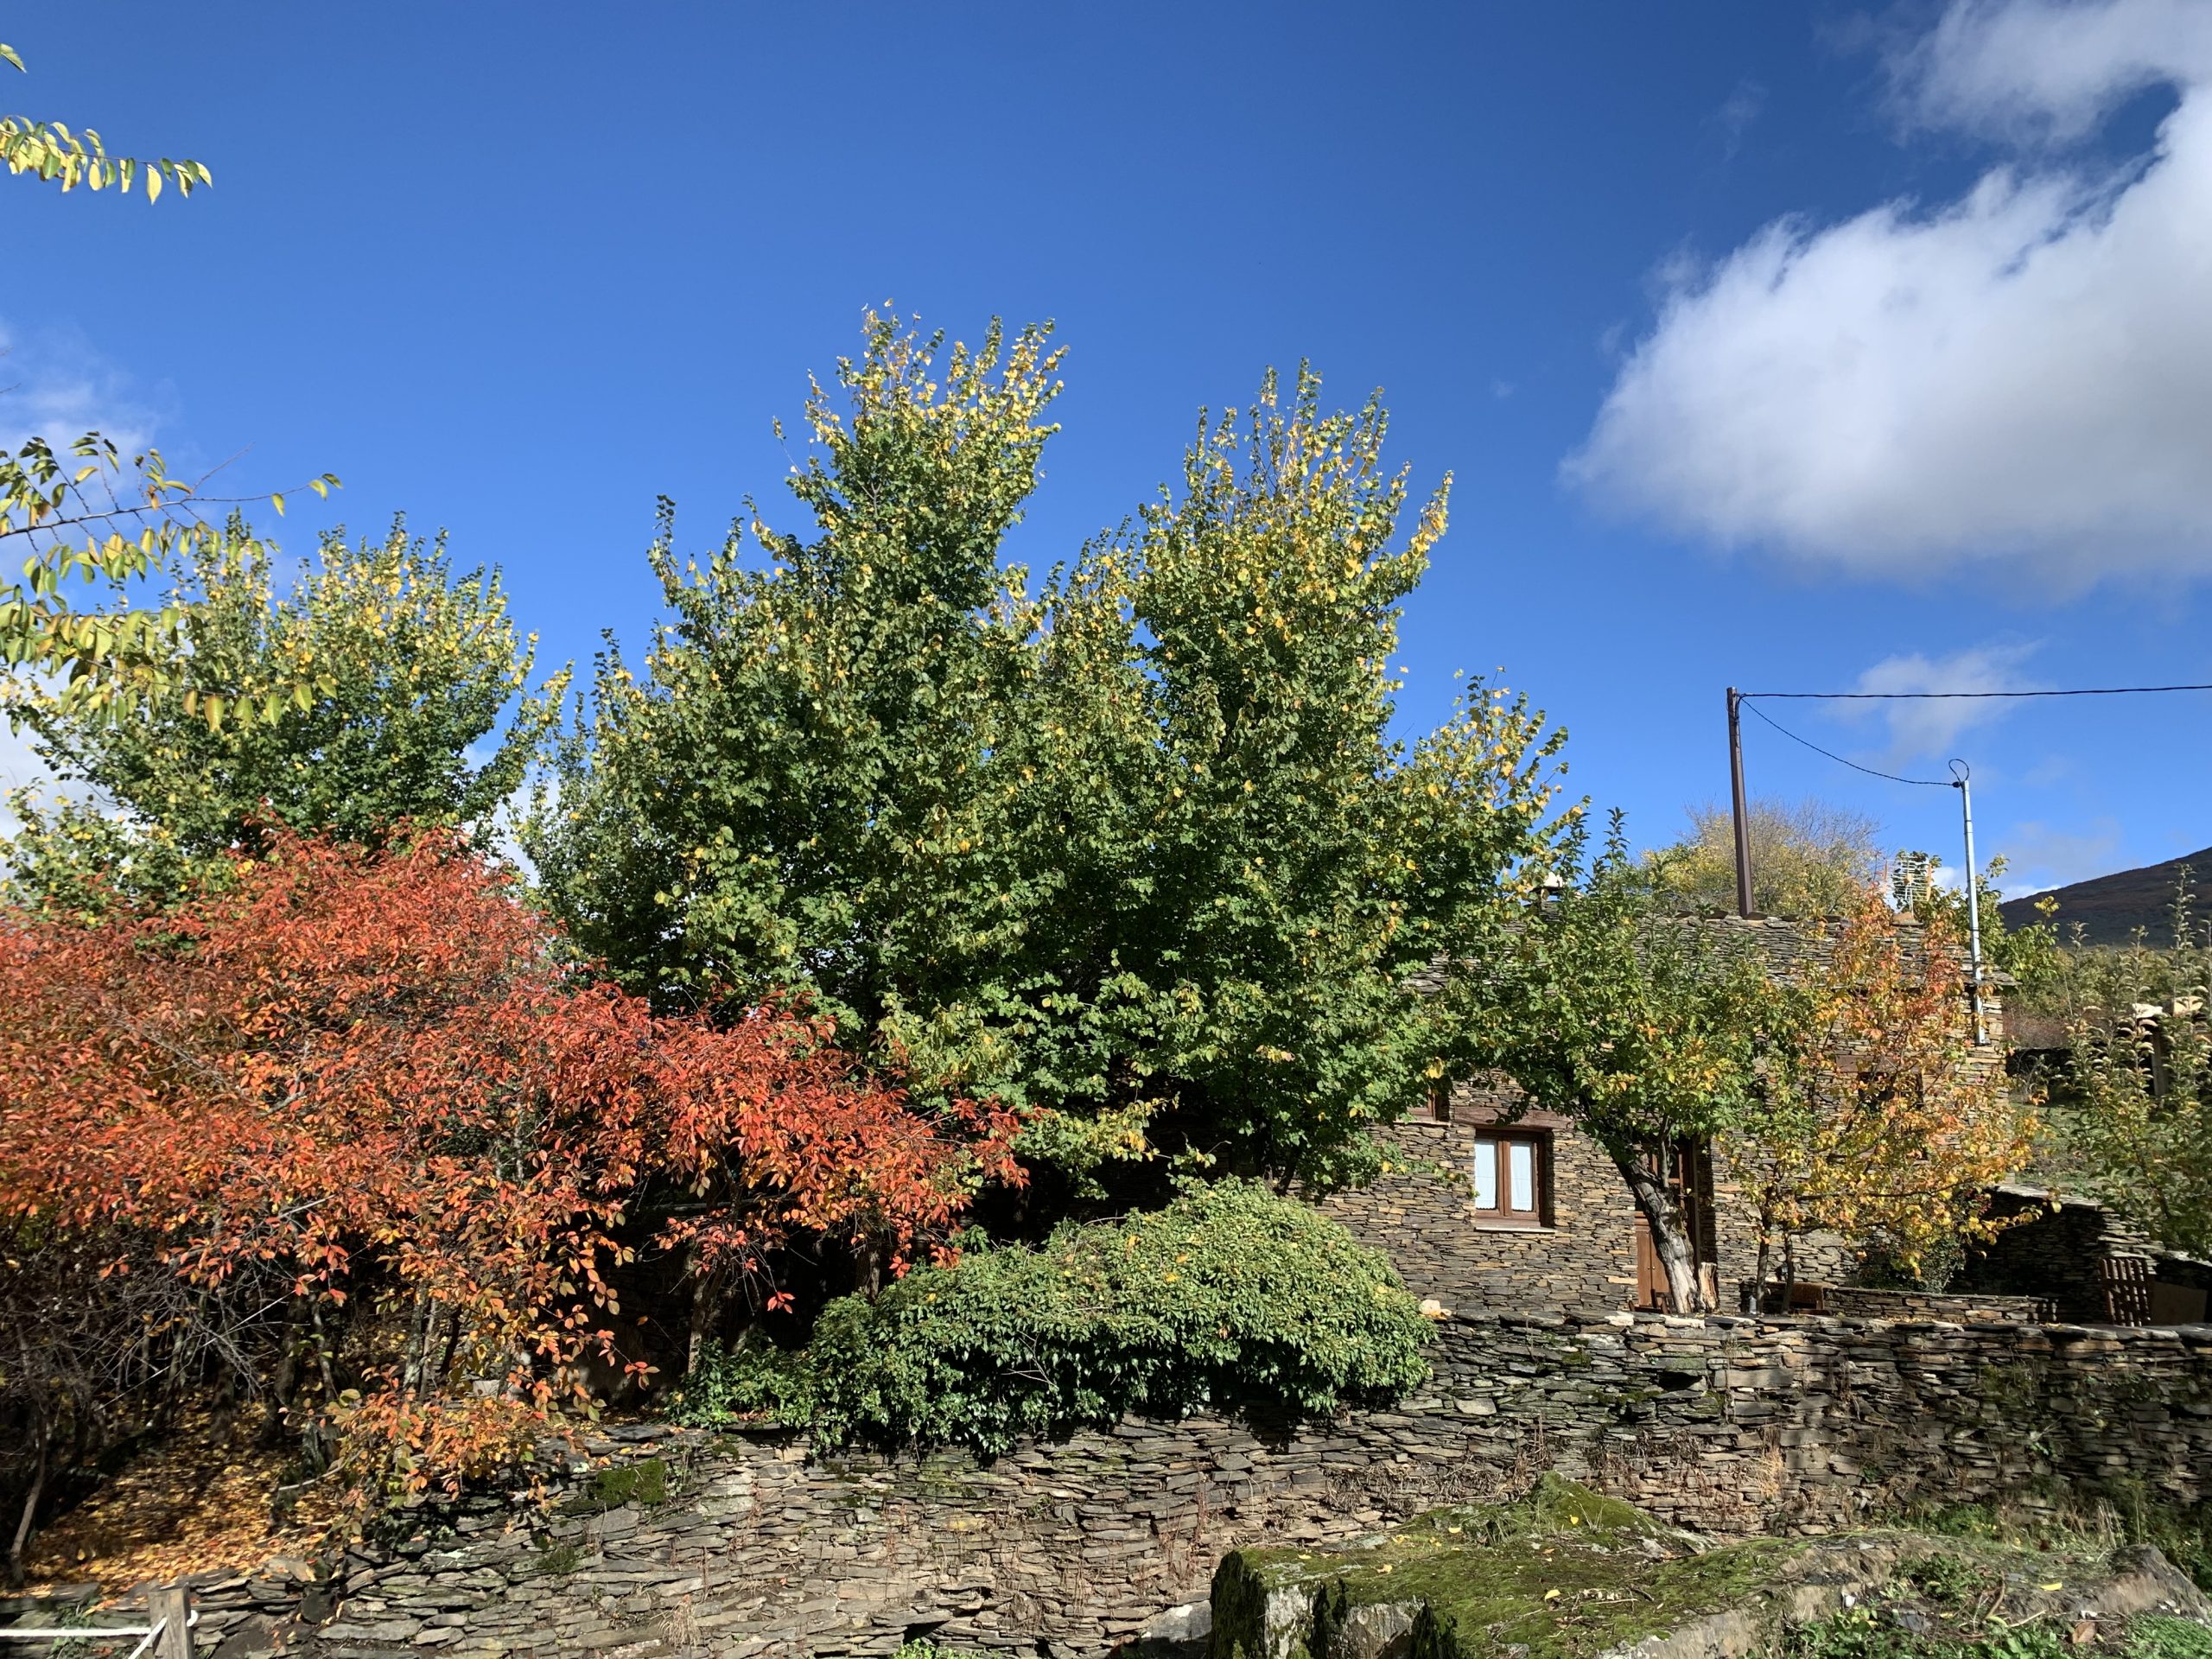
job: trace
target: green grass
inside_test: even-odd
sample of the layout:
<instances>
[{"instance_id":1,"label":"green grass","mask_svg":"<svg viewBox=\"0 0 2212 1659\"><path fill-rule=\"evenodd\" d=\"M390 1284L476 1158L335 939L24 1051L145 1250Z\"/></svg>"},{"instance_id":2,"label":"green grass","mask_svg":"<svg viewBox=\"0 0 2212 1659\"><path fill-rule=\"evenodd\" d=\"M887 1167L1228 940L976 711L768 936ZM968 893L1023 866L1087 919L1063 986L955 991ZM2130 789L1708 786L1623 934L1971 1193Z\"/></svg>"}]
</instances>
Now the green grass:
<instances>
[{"instance_id":1,"label":"green grass","mask_svg":"<svg viewBox=\"0 0 2212 1659\"><path fill-rule=\"evenodd\" d=\"M1872 1608L1861 1606L1794 1628L1765 1659L2078 1659L2085 1651L2126 1659L2212 1659L2212 1629L2189 1619L2154 1615L2138 1616L2113 1634L2094 1637L2094 1649L2075 1646L2067 1625L2044 1620L2008 1625L2001 1619L1973 1631L1920 1635L1901 1629Z\"/></svg>"},{"instance_id":2,"label":"green grass","mask_svg":"<svg viewBox=\"0 0 2212 1659\"><path fill-rule=\"evenodd\" d=\"M2120 1543L2152 1544L2202 1588L2212 1592L2212 1505L2176 1504L2123 1478L2111 1482L2102 1491L2083 1492L2061 1486L2024 1491L2018 1499L1915 1508L1893 1517L1892 1524L1935 1535L1980 1540L2032 1549L2108 1549Z\"/></svg>"},{"instance_id":3,"label":"green grass","mask_svg":"<svg viewBox=\"0 0 2212 1659\"><path fill-rule=\"evenodd\" d=\"M547 1545L538 1554L532 1564L535 1575L541 1577L569 1577L576 1571L582 1560L582 1552L573 1541Z\"/></svg>"}]
</instances>

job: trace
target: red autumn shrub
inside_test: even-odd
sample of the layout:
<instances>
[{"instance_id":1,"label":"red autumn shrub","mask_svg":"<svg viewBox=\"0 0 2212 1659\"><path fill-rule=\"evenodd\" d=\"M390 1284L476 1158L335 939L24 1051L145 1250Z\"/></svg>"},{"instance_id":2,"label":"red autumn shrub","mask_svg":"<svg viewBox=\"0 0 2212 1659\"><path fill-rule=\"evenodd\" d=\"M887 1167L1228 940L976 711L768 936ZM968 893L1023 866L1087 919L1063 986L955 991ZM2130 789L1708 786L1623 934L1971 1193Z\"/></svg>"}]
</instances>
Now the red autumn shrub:
<instances>
[{"instance_id":1,"label":"red autumn shrub","mask_svg":"<svg viewBox=\"0 0 2212 1659\"><path fill-rule=\"evenodd\" d=\"M566 960L553 931L507 878L448 838L427 835L380 853L293 837L180 910L119 913L98 926L18 912L0 917L0 1230L30 1248L114 1243L110 1271L173 1274L182 1305L250 1282L284 1306L287 1376L304 1343L331 1376L323 1332L357 1295L373 1289L389 1336L339 1413L365 1474L408 1490L515 1455L563 1400L582 1393L581 1363L613 1357L617 1270L639 1251L675 1251L700 1287L752 1286L776 1306L771 1259L784 1246L833 1239L880 1253L897 1272L918 1251L938 1249L980 1180L1014 1178L1012 1114L970 1103L927 1113L831 1046L827 1027L789 1011L760 1007L733 1021L662 1014ZM676 1196L658 1224L641 1224L641 1205L650 1192Z\"/></svg>"}]
</instances>

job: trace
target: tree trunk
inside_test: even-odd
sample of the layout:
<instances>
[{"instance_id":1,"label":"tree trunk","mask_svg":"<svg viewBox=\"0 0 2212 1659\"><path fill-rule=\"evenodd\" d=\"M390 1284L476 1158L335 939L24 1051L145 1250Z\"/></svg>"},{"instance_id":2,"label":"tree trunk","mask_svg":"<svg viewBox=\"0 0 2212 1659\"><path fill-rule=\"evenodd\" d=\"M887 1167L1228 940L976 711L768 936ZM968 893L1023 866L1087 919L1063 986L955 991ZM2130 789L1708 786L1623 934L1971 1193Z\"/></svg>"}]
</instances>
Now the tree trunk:
<instances>
[{"instance_id":1,"label":"tree trunk","mask_svg":"<svg viewBox=\"0 0 2212 1659\"><path fill-rule=\"evenodd\" d=\"M719 1336L722 1317L728 1300L729 1276L724 1270L700 1272L695 1260L690 1313L686 1367L687 1374L697 1368L703 1345Z\"/></svg>"},{"instance_id":2,"label":"tree trunk","mask_svg":"<svg viewBox=\"0 0 2212 1659\"><path fill-rule=\"evenodd\" d=\"M1669 1298L1675 1313L1688 1313L1707 1312L1694 1249L1681 1210L1663 1178L1647 1165L1643 1148L1607 1149L1646 1218L1653 1248L1668 1278Z\"/></svg>"},{"instance_id":3,"label":"tree trunk","mask_svg":"<svg viewBox=\"0 0 2212 1659\"><path fill-rule=\"evenodd\" d=\"M264 1447L274 1447L282 1444L289 1408L299 1389L303 1352L309 1339L308 1300L304 1294L295 1294L289 1304L282 1343L269 1394L260 1440Z\"/></svg>"},{"instance_id":4,"label":"tree trunk","mask_svg":"<svg viewBox=\"0 0 2212 1659\"><path fill-rule=\"evenodd\" d=\"M8 1558L7 1573L10 1588L21 1591L25 1582L24 1554L48 1471L52 1438L51 1427L41 1418L36 1464L11 1541Z\"/></svg>"},{"instance_id":5,"label":"tree trunk","mask_svg":"<svg viewBox=\"0 0 2212 1659\"><path fill-rule=\"evenodd\" d=\"M1771 1225L1768 1217L1762 1216L1759 1220L1758 1244L1753 1279L1744 1313L1753 1316L1764 1314L1772 1234Z\"/></svg>"},{"instance_id":6,"label":"tree trunk","mask_svg":"<svg viewBox=\"0 0 2212 1659\"><path fill-rule=\"evenodd\" d=\"M324 1389L326 1409L335 1404L339 1393L333 1365L336 1343L326 1332L322 1318L320 1297L310 1300L310 1322L315 1334L315 1355Z\"/></svg>"},{"instance_id":7,"label":"tree trunk","mask_svg":"<svg viewBox=\"0 0 2212 1659\"><path fill-rule=\"evenodd\" d=\"M872 1301L881 1288L887 1267L886 1253L881 1238L874 1233L866 1233L855 1239L853 1249L851 1286L852 1293Z\"/></svg>"}]
</instances>

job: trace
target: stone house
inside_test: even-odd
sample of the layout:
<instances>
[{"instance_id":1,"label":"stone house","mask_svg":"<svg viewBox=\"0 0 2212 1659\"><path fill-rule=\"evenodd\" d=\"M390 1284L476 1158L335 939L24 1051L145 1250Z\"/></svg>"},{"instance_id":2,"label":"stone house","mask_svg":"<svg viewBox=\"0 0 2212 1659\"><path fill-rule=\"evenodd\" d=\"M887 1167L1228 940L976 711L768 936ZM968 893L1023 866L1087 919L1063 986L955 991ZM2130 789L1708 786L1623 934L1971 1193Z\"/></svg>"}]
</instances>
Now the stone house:
<instances>
[{"instance_id":1,"label":"stone house","mask_svg":"<svg viewBox=\"0 0 2212 1659\"><path fill-rule=\"evenodd\" d=\"M1366 1186L1330 1196L1322 1207L1393 1258L1409 1287L1458 1312L1546 1312L1663 1308L1666 1281L1629 1188L1606 1154L1565 1118L1541 1111L1512 1117L1515 1092L1510 1084L1462 1083L1432 1099L1423 1111L1394 1126L1385 1172ZM1686 1209L1709 1297L1732 1310L1738 1284L1754 1275L1757 1230L1729 1176L1726 1158L1710 1146L1683 1144L1668 1150L1669 1170ZM1787 974L1821 958L1827 929L1820 921L1724 918L1704 925L1747 931L1777 972ZM1845 1239L1817 1233L1796 1243L1799 1280L1837 1281L1848 1278L1853 1258ZM1995 994L1985 991L1988 1065L2003 1065L2003 1012Z\"/></svg>"}]
</instances>

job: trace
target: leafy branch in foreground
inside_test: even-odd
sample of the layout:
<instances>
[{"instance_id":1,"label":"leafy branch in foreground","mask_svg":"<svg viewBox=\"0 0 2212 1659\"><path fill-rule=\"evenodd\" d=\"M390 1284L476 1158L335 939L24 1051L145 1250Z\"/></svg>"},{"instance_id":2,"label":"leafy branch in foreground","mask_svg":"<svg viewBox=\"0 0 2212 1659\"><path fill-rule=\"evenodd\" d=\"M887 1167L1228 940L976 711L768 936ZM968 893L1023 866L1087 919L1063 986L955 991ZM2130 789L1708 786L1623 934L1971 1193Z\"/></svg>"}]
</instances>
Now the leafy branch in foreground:
<instances>
[{"instance_id":1,"label":"leafy branch in foreground","mask_svg":"<svg viewBox=\"0 0 2212 1659\"><path fill-rule=\"evenodd\" d=\"M194 682L181 643L182 616L174 607L144 609L120 596L112 608L87 610L69 604L64 592L73 578L127 588L180 553L223 535L205 510L242 505L245 499L207 498L198 486L171 476L158 449L124 460L112 441L89 430L58 454L50 440L34 436L12 454L0 452L0 550L28 550L18 583L0 588L0 671L19 668L60 677L66 702L113 713L146 699L182 691L188 709L218 728L234 709L265 720L306 691L328 689L304 672L264 691ZM183 196L213 181L209 168L198 162L111 156L97 130L10 116L0 118L0 166L73 189L130 191L142 180L150 203L170 184ZM326 497L339 480L325 473L304 486ZM0 60L22 73L26 66L15 48L0 42ZM281 517L285 497L276 493L266 498Z\"/></svg>"},{"instance_id":2,"label":"leafy branch in foreground","mask_svg":"<svg viewBox=\"0 0 2212 1659\"><path fill-rule=\"evenodd\" d=\"M64 194L81 185L95 193L112 186L123 195L142 182L149 202L158 201L165 185L174 185L180 196L188 197L194 188L213 184L212 175L205 164L188 160L147 160L109 156L100 135L90 127L73 133L63 123L39 121L23 116L0 116L0 162L12 175L33 175L48 182L58 182ZM12 47L0 41L0 60L26 73L23 60Z\"/></svg>"},{"instance_id":3,"label":"leafy branch in foreground","mask_svg":"<svg viewBox=\"0 0 2212 1659\"><path fill-rule=\"evenodd\" d=\"M234 522L217 524L206 510L238 506L250 498L210 497L194 483L174 477L156 448L124 459L112 441L95 431L85 433L60 453L43 437L32 437L12 454L0 453L0 552L24 550L20 581L0 589L0 669L26 669L60 678L55 696L67 707L113 715L144 701L181 693L187 710L218 728L234 711L264 721L330 684L302 664L264 687L207 683L186 650L186 613L175 603L149 607L131 603L131 585L154 576L180 557L226 543L245 556L262 547ZM88 607L71 602L69 587L105 583L113 602ZM324 473L305 486L323 499L340 484L336 475ZM282 516L285 499L280 493L265 498Z\"/></svg>"}]
</instances>

